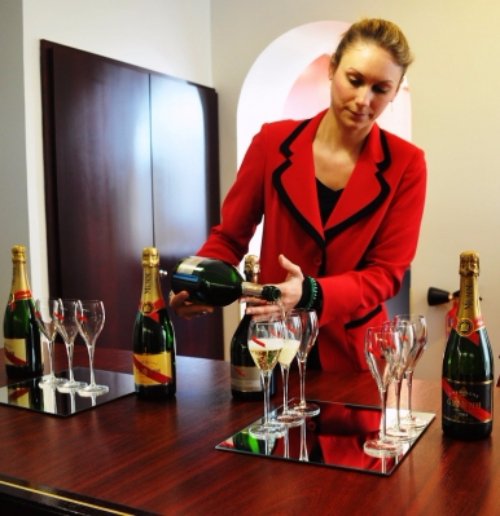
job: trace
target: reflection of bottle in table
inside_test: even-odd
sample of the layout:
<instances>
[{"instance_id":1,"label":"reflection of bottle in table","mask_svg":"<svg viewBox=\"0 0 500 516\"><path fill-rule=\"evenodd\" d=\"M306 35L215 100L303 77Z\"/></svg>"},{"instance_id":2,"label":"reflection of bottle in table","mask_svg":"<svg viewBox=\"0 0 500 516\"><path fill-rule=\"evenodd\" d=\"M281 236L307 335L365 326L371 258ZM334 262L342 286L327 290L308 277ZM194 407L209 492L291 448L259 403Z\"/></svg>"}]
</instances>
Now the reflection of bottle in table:
<instances>
[{"instance_id":1,"label":"reflection of bottle in table","mask_svg":"<svg viewBox=\"0 0 500 516\"><path fill-rule=\"evenodd\" d=\"M37 411L44 411L44 403L43 392L39 389L35 380L29 380L16 384L8 385L7 388L9 404L18 406L20 407Z\"/></svg>"}]
</instances>

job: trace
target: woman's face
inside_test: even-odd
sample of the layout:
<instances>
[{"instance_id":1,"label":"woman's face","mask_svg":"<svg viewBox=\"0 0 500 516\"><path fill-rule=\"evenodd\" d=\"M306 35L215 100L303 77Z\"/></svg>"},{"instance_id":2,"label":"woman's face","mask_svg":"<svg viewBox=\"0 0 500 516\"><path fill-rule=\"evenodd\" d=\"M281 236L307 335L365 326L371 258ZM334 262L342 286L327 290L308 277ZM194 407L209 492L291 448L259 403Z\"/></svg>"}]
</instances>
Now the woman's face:
<instances>
[{"instance_id":1,"label":"woman's face","mask_svg":"<svg viewBox=\"0 0 500 516\"><path fill-rule=\"evenodd\" d=\"M331 81L331 108L340 126L349 130L369 130L377 118L394 98L397 93L402 77L402 68L396 63L388 52L374 43L364 42L359 42L346 50L338 65L330 64L329 77Z\"/></svg>"}]
</instances>

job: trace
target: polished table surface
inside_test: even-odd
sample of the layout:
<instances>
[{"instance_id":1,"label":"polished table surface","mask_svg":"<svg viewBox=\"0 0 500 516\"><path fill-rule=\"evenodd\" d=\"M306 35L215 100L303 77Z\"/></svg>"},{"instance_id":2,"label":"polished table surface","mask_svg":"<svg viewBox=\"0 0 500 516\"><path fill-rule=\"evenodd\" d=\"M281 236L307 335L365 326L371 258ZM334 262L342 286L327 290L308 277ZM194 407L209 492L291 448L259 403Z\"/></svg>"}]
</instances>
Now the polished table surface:
<instances>
[{"instance_id":1,"label":"polished table surface","mask_svg":"<svg viewBox=\"0 0 500 516\"><path fill-rule=\"evenodd\" d=\"M168 402L145 402L133 394L87 411L63 418L0 405L0 491L57 505L73 498L84 502L81 514L300 514L392 514L487 515L500 514L500 423L496 421L492 436L487 440L467 443L445 439L440 428L440 382L414 381L414 409L436 413L436 419L391 476L383 477L357 472L220 451L214 449L217 444L262 415L262 402L233 402L229 387L229 366L226 362L177 356L178 385L176 398ZM378 405L378 395L370 374L330 374L308 370L307 398L373 405ZM96 348L96 368L131 373L131 354L125 351ZM75 365L87 366L86 351L76 345ZM58 347L58 369L64 369L63 351ZM291 374L291 393L296 396L297 378ZM500 404L500 388L495 388L495 405ZM4 367L1 361L0 384L5 385ZM280 405L278 395L272 405Z\"/></svg>"}]
</instances>

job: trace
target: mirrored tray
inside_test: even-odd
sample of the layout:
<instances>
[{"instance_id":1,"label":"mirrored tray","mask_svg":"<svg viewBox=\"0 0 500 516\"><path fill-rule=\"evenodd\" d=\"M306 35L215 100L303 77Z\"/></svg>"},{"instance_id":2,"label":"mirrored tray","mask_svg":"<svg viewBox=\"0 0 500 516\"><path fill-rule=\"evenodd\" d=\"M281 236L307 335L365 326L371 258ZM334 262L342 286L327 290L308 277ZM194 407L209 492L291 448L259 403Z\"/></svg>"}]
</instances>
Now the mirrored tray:
<instances>
[{"instance_id":1,"label":"mirrored tray","mask_svg":"<svg viewBox=\"0 0 500 516\"><path fill-rule=\"evenodd\" d=\"M279 459L358 471L385 476L392 474L435 418L435 414L431 413L414 411L414 415L425 422L425 427L415 431L410 440L403 442L399 456L379 458L368 456L362 449L365 441L378 435L381 417L380 407L374 407L343 403L315 401L321 408L320 415L305 419L300 426L287 428L283 437L263 439L258 439L251 435L248 430L255 422L250 423L249 425L217 445L215 449L264 457ZM387 426L389 427L395 422L396 410L389 408L387 412ZM271 415L276 416L276 410Z\"/></svg>"},{"instance_id":2,"label":"mirrored tray","mask_svg":"<svg viewBox=\"0 0 500 516\"><path fill-rule=\"evenodd\" d=\"M66 417L101 405L134 392L134 375L95 369L95 378L97 383L109 386L109 393L90 397L82 397L77 392L61 393L53 386L39 386L41 377L9 384L0 388L0 404L53 415L61 417ZM75 379L88 383L90 376L89 368L75 367L74 372ZM64 371L55 375L58 377L67 378L68 374Z\"/></svg>"}]
</instances>

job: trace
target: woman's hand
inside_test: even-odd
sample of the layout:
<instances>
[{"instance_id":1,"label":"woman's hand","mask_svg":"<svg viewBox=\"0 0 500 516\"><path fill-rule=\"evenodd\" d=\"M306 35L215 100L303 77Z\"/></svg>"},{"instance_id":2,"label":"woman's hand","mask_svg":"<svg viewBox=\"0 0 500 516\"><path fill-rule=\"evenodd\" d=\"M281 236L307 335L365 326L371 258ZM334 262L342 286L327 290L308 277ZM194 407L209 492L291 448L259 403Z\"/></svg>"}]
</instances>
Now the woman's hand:
<instances>
[{"instance_id":1,"label":"woman's hand","mask_svg":"<svg viewBox=\"0 0 500 516\"><path fill-rule=\"evenodd\" d=\"M287 312L294 308L302 297L302 285L304 277L300 267L289 260L283 255L279 255L279 262L282 268L288 272L285 282L275 285L281 290L281 304L270 304L262 300L258 301L257 304L247 305L246 313L254 315L257 314L264 314L279 313L283 309ZM253 304L256 298L251 298ZM248 298L241 300L244 301L248 300Z\"/></svg>"},{"instance_id":2,"label":"woman's hand","mask_svg":"<svg viewBox=\"0 0 500 516\"><path fill-rule=\"evenodd\" d=\"M214 309L212 306L196 304L188 300L190 294L186 291L182 291L176 294L171 291L169 298L169 304L170 306L178 316L189 320L196 317L210 313L213 313Z\"/></svg>"}]
</instances>

